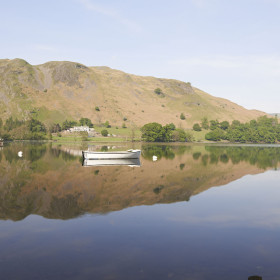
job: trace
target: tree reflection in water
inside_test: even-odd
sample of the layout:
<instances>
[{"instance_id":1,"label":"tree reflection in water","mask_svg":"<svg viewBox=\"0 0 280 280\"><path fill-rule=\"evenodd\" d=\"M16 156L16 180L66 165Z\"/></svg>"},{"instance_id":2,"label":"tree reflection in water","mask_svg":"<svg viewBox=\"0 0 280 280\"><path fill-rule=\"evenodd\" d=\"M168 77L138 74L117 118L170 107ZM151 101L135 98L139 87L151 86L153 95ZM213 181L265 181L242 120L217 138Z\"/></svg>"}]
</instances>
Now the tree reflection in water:
<instances>
[{"instance_id":1,"label":"tree reflection in water","mask_svg":"<svg viewBox=\"0 0 280 280\"><path fill-rule=\"evenodd\" d=\"M258 147L186 145L160 145L146 144L142 145L141 167L114 166L108 167L83 167L79 149L66 146L55 146L48 144L15 144L4 147L0 152L0 219L20 220L31 214L37 214L45 217L59 219L70 219L86 213L104 213L138 205L150 205L158 203L171 203L179 201L189 201L191 197L214 186L221 186L248 174L257 174L268 168L277 169L280 161L280 151L278 147ZM17 154L19 150L23 151L23 157L19 158ZM151 160L155 154L158 158L157 163Z\"/></svg>"}]
</instances>

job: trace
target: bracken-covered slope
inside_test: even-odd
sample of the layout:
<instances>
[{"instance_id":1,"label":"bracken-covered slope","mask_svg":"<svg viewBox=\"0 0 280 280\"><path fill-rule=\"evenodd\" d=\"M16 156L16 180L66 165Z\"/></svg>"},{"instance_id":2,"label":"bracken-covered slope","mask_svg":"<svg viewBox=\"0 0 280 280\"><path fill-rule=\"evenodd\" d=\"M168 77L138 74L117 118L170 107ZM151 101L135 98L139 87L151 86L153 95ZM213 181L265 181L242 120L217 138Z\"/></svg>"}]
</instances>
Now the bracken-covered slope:
<instances>
[{"instance_id":1,"label":"bracken-covered slope","mask_svg":"<svg viewBox=\"0 0 280 280\"><path fill-rule=\"evenodd\" d=\"M113 125L121 125L125 117L130 125L141 126L146 123L154 121L164 124L173 122L177 126L188 128L204 117L211 119L226 120L231 121L235 119L247 121L266 114L259 111L246 109L230 101L212 96L194 87L190 84L177 80L138 76L126 73L106 67L88 67L79 63L69 62L50 62L40 65L33 66L21 59L2 59L0 63L0 117L4 120L11 116L21 119L28 119L33 116L46 123L61 122L67 119L77 120L83 117L89 118L96 124L102 123L107 120ZM158 95L153 91L157 88L161 88L163 94ZM181 112L187 117L184 121L180 119ZM95 110L96 105L101 111Z\"/></svg>"}]
</instances>

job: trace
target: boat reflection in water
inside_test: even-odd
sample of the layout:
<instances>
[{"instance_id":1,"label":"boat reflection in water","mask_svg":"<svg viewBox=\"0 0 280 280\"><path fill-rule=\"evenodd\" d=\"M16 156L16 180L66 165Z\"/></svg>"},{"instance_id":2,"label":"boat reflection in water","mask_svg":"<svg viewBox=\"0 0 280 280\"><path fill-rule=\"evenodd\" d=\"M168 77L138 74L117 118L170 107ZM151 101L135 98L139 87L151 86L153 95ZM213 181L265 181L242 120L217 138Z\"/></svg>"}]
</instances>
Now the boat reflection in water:
<instances>
[{"instance_id":1,"label":"boat reflection in water","mask_svg":"<svg viewBox=\"0 0 280 280\"><path fill-rule=\"evenodd\" d=\"M107 152L89 151L82 151L83 158L86 159L94 159L98 160L109 159L139 159L141 154L141 150L137 150L129 149L131 150L123 151L113 151Z\"/></svg>"},{"instance_id":2,"label":"boat reflection in water","mask_svg":"<svg viewBox=\"0 0 280 280\"><path fill-rule=\"evenodd\" d=\"M84 159L82 165L87 167L92 166L126 166L135 167L139 167L141 166L140 159L138 158L136 159L101 159L97 160L91 159Z\"/></svg>"}]
</instances>

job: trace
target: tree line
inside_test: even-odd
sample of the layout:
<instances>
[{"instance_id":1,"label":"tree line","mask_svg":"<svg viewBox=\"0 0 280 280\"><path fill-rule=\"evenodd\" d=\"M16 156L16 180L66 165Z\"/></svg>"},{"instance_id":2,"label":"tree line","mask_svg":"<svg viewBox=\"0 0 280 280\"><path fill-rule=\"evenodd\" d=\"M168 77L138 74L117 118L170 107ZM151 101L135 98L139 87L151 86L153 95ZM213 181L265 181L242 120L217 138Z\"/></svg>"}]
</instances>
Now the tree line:
<instances>
[{"instance_id":1,"label":"tree line","mask_svg":"<svg viewBox=\"0 0 280 280\"><path fill-rule=\"evenodd\" d=\"M238 120L234 120L231 124L227 121L220 122L216 120L212 120L208 122L206 118L202 120L201 124L195 123L192 130L199 131L205 129L209 129L210 131L204 135L206 140L215 141L226 140L230 142L237 143L276 143L280 141L280 125L277 118L270 118L266 116L262 116L256 120L252 120L246 123L242 123Z\"/></svg>"},{"instance_id":2,"label":"tree line","mask_svg":"<svg viewBox=\"0 0 280 280\"><path fill-rule=\"evenodd\" d=\"M86 126L93 127L91 120L87 118L82 118L78 121L65 120L62 124L62 126L58 123L54 123L48 128L40 121L36 119L32 118L29 120L23 121L25 120L12 119L14 118L10 117L4 122L0 117L0 136L3 140L8 141L15 139L30 140L44 140L51 139L51 133L57 133L75 126Z\"/></svg>"},{"instance_id":3,"label":"tree line","mask_svg":"<svg viewBox=\"0 0 280 280\"><path fill-rule=\"evenodd\" d=\"M176 128L176 126L172 123L162 126L161 124L154 122L146 124L141 128L142 136L142 140L148 142L189 142L193 141L193 137L191 133L187 132L180 128Z\"/></svg>"}]
</instances>

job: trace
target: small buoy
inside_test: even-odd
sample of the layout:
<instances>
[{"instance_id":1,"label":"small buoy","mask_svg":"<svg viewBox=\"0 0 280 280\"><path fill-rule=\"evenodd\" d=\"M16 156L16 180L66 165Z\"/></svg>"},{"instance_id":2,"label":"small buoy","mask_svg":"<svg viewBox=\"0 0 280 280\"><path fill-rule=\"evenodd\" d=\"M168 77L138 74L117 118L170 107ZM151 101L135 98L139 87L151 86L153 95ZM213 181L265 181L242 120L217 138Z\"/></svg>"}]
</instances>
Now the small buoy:
<instances>
[{"instance_id":1,"label":"small buoy","mask_svg":"<svg viewBox=\"0 0 280 280\"><path fill-rule=\"evenodd\" d=\"M22 151L19 151L18 153L18 157L22 157L23 155Z\"/></svg>"},{"instance_id":2,"label":"small buoy","mask_svg":"<svg viewBox=\"0 0 280 280\"><path fill-rule=\"evenodd\" d=\"M157 161L157 156L154 155L152 159L154 160L152 161Z\"/></svg>"}]
</instances>

